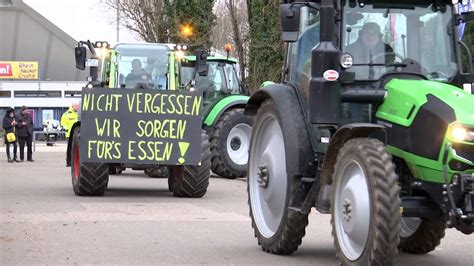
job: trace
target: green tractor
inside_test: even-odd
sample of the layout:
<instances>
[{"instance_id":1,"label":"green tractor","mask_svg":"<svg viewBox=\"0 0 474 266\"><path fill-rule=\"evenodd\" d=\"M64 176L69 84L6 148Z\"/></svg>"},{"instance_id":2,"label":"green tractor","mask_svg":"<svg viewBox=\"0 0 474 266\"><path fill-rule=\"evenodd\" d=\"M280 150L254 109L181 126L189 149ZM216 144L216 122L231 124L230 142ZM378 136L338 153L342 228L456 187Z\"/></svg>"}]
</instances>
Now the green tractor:
<instances>
[{"instance_id":1,"label":"green tractor","mask_svg":"<svg viewBox=\"0 0 474 266\"><path fill-rule=\"evenodd\" d=\"M195 56L186 56L187 45L179 45L141 43L131 44L117 44L112 50L106 42L92 43L88 41L79 43L76 53L79 68L84 69L86 64L86 45L92 55L87 61L91 72L88 87L167 90L175 91L188 90L198 90L203 93L203 131L206 137L210 136L210 155L209 166L216 173L228 178L234 178L246 175L246 168L252 121L250 117L243 115L243 109L249 97L245 95L245 91L238 81L235 69L235 60L222 57L208 57L206 52L199 52L202 56L197 61ZM167 165L131 163L109 163L100 165L100 169L88 172L95 173L100 173L101 178L92 176L88 179L107 180L102 182L99 188L90 189L93 193L79 192L75 190L76 194L103 194L106 188L109 174L119 174L127 167L138 170L144 170L147 175L154 177L168 177L171 191L174 178L172 172L174 168ZM73 135L67 144L71 147L71 161L75 158L74 139ZM80 121L71 128L72 133L80 127ZM73 163L72 176L78 176L74 169L78 169L77 165ZM105 166L109 169L107 175L102 171ZM187 193L191 195L205 195L202 193ZM177 191L176 195L182 195Z\"/></svg>"},{"instance_id":2,"label":"green tractor","mask_svg":"<svg viewBox=\"0 0 474 266\"><path fill-rule=\"evenodd\" d=\"M94 43L81 41L75 49L76 65L78 69L84 70L86 66L90 66L90 76L87 84L83 91L92 90L98 90L102 88L117 88L118 83L123 90L128 87L149 89L150 87L157 90L170 91L177 98L181 96L175 75L171 75L167 73L173 73L175 65L166 62L174 62L175 53L168 45L158 44L137 44L130 50L125 44L123 48L119 45L115 49L111 49L107 43L103 42ZM72 128L68 146L70 146L72 183L75 194L79 196L99 196L104 194L107 188L110 174L122 170L124 163L108 163L100 161L85 161L87 148L81 148L81 125L84 131L97 125L88 124L82 125L81 118ZM203 197L207 191L211 171L211 155L209 138L205 129L200 132L191 132L193 141L191 145L200 146L200 162L193 164L184 163L184 159L180 157L180 163L161 165L167 169L169 189L176 197ZM122 61L126 63L128 59L132 64L126 76L124 70L119 70ZM206 75L207 69L201 67L194 70L200 75ZM153 146L148 146L151 152L149 156L158 154L158 149L152 150ZM145 148L139 146L140 150L145 154ZM137 103L137 110L144 107ZM86 57L89 49L90 58ZM123 51L122 56L116 51ZM84 111L84 102L81 110ZM108 96L104 93L104 99ZM134 125L126 125L131 128ZM129 148L128 153L133 151Z\"/></svg>"},{"instance_id":3,"label":"green tractor","mask_svg":"<svg viewBox=\"0 0 474 266\"><path fill-rule=\"evenodd\" d=\"M336 254L342 264L371 265L392 264L397 251L421 254L434 250L444 236L446 228L455 228L467 235L474 231L474 104L472 67L464 71L460 58L463 53L471 58L470 52L459 39L457 26L474 18L473 12L457 14L454 1L434 0L373 0L321 0L317 1L282 1L280 8L282 38L286 43L285 71L280 84L267 82L248 101L245 113L255 116L249 152L248 191L251 221L258 243L264 251L276 254L290 254L297 250L304 236L310 210L313 206L321 213L330 214Z\"/></svg>"}]
</instances>

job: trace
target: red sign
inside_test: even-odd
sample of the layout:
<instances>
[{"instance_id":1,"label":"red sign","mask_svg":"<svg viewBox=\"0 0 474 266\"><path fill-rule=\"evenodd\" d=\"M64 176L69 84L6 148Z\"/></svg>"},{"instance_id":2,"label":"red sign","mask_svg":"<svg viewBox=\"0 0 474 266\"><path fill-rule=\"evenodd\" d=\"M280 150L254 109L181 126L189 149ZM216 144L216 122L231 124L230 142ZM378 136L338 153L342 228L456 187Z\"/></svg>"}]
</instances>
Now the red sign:
<instances>
[{"instance_id":1,"label":"red sign","mask_svg":"<svg viewBox=\"0 0 474 266\"><path fill-rule=\"evenodd\" d=\"M9 77L13 75L12 68L11 64L7 63L0 63L0 76L5 76Z\"/></svg>"},{"instance_id":2,"label":"red sign","mask_svg":"<svg viewBox=\"0 0 474 266\"><path fill-rule=\"evenodd\" d=\"M326 79L328 81L336 81L339 77L339 73L337 71L333 70L326 70L323 74L324 79Z\"/></svg>"}]
</instances>

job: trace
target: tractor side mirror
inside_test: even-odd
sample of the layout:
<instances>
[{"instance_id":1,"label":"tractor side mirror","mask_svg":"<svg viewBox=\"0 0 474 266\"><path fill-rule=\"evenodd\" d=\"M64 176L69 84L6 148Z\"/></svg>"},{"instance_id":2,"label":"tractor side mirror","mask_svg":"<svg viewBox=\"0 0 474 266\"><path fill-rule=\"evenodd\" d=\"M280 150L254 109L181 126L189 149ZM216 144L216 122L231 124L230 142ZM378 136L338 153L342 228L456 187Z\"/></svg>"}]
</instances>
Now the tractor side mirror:
<instances>
[{"instance_id":1,"label":"tractor side mirror","mask_svg":"<svg viewBox=\"0 0 474 266\"><path fill-rule=\"evenodd\" d=\"M207 61L208 53L206 49L201 49L197 51L196 56L196 61L197 59L196 66L196 71L199 75L200 76L207 76L208 74L208 68Z\"/></svg>"},{"instance_id":2,"label":"tractor side mirror","mask_svg":"<svg viewBox=\"0 0 474 266\"><path fill-rule=\"evenodd\" d=\"M468 11L470 12L465 12L456 15L456 26L458 26L462 23L466 23L472 21L474 21L474 11Z\"/></svg>"},{"instance_id":3,"label":"tractor side mirror","mask_svg":"<svg viewBox=\"0 0 474 266\"><path fill-rule=\"evenodd\" d=\"M80 46L82 47L76 47L75 50L75 54L76 68L81 69L79 70L84 70L85 68L87 54L86 47Z\"/></svg>"},{"instance_id":4,"label":"tractor side mirror","mask_svg":"<svg viewBox=\"0 0 474 266\"><path fill-rule=\"evenodd\" d=\"M297 41L298 37L300 20L300 8L296 7L292 4L280 4L280 22L282 34L282 40L285 42L293 42Z\"/></svg>"}]
</instances>

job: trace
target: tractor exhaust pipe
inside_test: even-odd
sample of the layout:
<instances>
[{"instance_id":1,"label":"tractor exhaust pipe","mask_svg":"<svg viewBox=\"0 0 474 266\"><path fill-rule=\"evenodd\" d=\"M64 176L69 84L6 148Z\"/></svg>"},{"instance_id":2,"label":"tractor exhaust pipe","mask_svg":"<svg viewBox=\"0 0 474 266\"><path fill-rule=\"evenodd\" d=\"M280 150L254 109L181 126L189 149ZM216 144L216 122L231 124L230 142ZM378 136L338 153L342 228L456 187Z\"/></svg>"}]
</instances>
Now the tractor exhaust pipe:
<instances>
[{"instance_id":1,"label":"tractor exhaust pipe","mask_svg":"<svg viewBox=\"0 0 474 266\"><path fill-rule=\"evenodd\" d=\"M333 43L335 9L333 0L322 0L320 8L321 23L320 36L320 43L312 50L311 59L311 74L309 98L310 121L314 124L329 125L338 125L341 121L341 86L338 79L341 68L339 62L340 52L335 47Z\"/></svg>"}]
</instances>

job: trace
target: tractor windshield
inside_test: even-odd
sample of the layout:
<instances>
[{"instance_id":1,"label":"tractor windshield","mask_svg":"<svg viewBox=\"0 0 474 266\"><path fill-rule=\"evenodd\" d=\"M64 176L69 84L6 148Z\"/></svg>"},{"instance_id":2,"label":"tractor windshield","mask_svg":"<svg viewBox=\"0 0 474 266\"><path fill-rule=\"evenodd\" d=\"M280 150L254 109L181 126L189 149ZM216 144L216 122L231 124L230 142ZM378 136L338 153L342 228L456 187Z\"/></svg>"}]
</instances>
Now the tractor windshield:
<instances>
[{"instance_id":1,"label":"tractor windshield","mask_svg":"<svg viewBox=\"0 0 474 266\"><path fill-rule=\"evenodd\" d=\"M134 88L138 82L146 83L148 87L165 90L167 89L168 81L168 53L169 49L166 45L152 44L119 44L116 48L119 54L118 66L119 76L119 84L122 85L124 84L126 88Z\"/></svg>"},{"instance_id":2,"label":"tractor windshield","mask_svg":"<svg viewBox=\"0 0 474 266\"><path fill-rule=\"evenodd\" d=\"M397 1L377 1L378 4L356 4L352 1L346 1L344 14L343 51L352 55L353 59L353 66L346 71L355 73L355 80L377 80L384 74L390 72L407 72L421 74L431 80L447 81L457 73L458 67L456 63L455 40L452 23L453 17L452 7L448 4L440 5L435 5L426 1L426 5L410 4L406 1L397 5Z\"/></svg>"}]
</instances>

